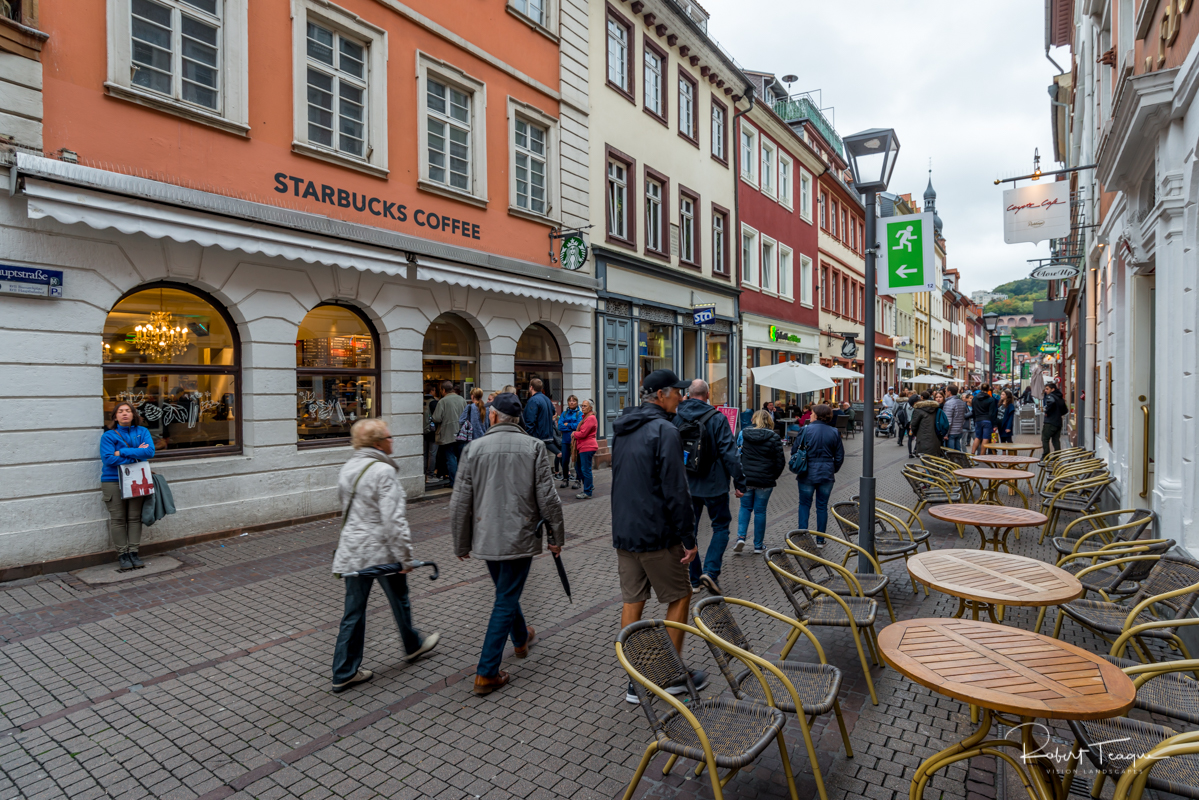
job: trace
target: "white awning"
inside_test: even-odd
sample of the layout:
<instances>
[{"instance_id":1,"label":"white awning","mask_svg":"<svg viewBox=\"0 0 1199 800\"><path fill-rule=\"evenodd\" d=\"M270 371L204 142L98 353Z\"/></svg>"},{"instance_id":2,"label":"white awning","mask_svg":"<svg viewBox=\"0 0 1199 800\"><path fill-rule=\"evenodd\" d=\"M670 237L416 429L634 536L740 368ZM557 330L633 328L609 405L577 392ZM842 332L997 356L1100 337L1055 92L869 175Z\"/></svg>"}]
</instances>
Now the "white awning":
<instances>
[{"instance_id":1,"label":"white awning","mask_svg":"<svg viewBox=\"0 0 1199 800\"><path fill-rule=\"evenodd\" d=\"M50 218L65 224L82 223L98 230L109 229L226 249L398 276L417 281L432 281L592 308L597 304L593 288L476 265L433 258L399 248L377 247L340 236L323 235L327 229L344 228L364 237L401 239L414 245L420 241L379 229L348 225L328 218L283 209L40 158L21 159L29 218ZM107 181L150 195L136 196L86 187ZM470 259L496 258L483 253L470 252ZM272 224L258 219L273 220L276 215L289 224ZM55 181L33 176L35 166L43 173ZM227 214L201 210L210 206ZM164 199L178 202L155 202L160 193ZM313 234L298 227L322 231Z\"/></svg>"},{"instance_id":2,"label":"white awning","mask_svg":"<svg viewBox=\"0 0 1199 800\"><path fill-rule=\"evenodd\" d=\"M520 277L503 273L485 273L473 268L420 256L416 262L416 281L433 281L547 300L592 308L596 307L596 296L593 291L569 286L553 284L530 277Z\"/></svg>"}]
</instances>

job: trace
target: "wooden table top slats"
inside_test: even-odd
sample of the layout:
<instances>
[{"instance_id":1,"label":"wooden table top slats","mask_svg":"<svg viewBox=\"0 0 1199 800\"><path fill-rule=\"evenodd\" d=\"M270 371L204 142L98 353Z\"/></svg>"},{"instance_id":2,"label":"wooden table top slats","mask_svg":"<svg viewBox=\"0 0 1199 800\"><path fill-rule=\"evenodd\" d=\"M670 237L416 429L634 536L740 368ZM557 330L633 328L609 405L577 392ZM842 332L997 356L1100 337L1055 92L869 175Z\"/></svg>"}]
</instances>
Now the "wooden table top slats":
<instances>
[{"instance_id":1,"label":"wooden table top slats","mask_svg":"<svg viewBox=\"0 0 1199 800\"><path fill-rule=\"evenodd\" d=\"M1026 480L1034 477L1032 473L1023 470L994 468L965 468L954 470L954 475L974 480L988 480L1003 481Z\"/></svg>"},{"instance_id":2,"label":"wooden table top slats","mask_svg":"<svg viewBox=\"0 0 1199 800\"><path fill-rule=\"evenodd\" d=\"M955 549L916 553L907 562L908 570L916 580L949 595L997 605L1026 606L1056 605L1081 596L1084 588L1077 578L1058 567L1030 558L998 552Z\"/></svg>"},{"instance_id":3,"label":"wooden table top slats","mask_svg":"<svg viewBox=\"0 0 1199 800\"><path fill-rule=\"evenodd\" d=\"M1039 512L1017 507L975 504L958 504L932 505L927 510L931 516L947 522L998 528L1042 526L1048 518Z\"/></svg>"},{"instance_id":4,"label":"wooden table top slats","mask_svg":"<svg viewBox=\"0 0 1199 800\"><path fill-rule=\"evenodd\" d=\"M982 448L996 451L1000 450L1007 451L1019 452L1023 450L1032 451L1040 449L1040 445L1033 444L998 443L984 442Z\"/></svg>"},{"instance_id":5,"label":"wooden table top slats","mask_svg":"<svg viewBox=\"0 0 1199 800\"><path fill-rule=\"evenodd\" d=\"M947 696L1002 712L1024 716L1057 719L1099 719L1118 715L1130 709L1136 693L1131 680L1113 665L1081 648L1041 635L989 623L959 619L913 619L891 624L878 635L882 656L891 667L920 684Z\"/></svg>"},{"instance_id":6,"label":"wooden table top slats","mask_svg":"<svg viewBox=\"0 0 1199 800\"><path fill-rule=\"evenodd\" d=\"M981 463L989 464L1008 465L1029 465L1038 463L1041 459L1034 457L1027 456L1009 455L982 454L984 455L971 456L972 459Z\"/></svg>"}]
</instances>

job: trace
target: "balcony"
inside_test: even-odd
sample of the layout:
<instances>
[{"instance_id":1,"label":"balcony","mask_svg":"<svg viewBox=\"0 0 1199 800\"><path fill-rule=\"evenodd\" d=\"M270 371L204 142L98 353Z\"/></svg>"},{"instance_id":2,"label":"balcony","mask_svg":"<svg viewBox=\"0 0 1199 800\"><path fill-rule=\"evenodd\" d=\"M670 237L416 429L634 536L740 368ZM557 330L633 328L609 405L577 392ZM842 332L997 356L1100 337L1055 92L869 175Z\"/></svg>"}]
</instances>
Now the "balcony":
<instances>
[{"instance_id":1,"label":"balcony","mask_svg":"<svg viewBox=\"0 0 1199 800\"><path fill-rule=\"evenodd\" d=\"M789 123L806 119L814 125L826 141L832 146L843 159L845 154L842 141L831 122L825 117L813 101L810 96L805 94L778 101L773 104L773 110L785 121Z\"/></svg>"}]
</instances>

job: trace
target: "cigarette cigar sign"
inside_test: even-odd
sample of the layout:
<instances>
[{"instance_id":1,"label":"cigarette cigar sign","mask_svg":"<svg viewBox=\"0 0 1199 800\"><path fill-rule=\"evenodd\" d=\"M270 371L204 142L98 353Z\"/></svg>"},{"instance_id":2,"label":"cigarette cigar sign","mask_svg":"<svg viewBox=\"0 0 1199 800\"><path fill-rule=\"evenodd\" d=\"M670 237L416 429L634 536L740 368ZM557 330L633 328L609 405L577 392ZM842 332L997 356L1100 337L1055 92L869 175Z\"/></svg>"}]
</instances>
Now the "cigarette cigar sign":
<instances>
[{"instance_id":1,"label":"cigarette cigar sign","mask_svg":"<svg viewBox=\"0 0 1199 800\"><path fill-rule=\"evenodd\" d=\"M1063 238L1069 235L1071 226L1069 181L1058 181L1005 190L1003 195L1005 243L1034 243L1048 239Z\"/></svg>"}]
</instances>

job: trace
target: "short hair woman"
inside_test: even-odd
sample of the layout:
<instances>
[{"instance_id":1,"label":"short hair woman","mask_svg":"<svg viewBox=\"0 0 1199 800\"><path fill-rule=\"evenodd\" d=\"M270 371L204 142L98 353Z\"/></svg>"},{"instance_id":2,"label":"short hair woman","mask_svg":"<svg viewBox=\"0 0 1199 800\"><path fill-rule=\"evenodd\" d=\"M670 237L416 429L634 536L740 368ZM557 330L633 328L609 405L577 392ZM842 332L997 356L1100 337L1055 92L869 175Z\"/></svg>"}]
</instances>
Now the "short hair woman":
<instances>
[{"instance_id":1,"label":"short hair woman","mask_svg":"<svg viewBox=\"0 0 1199 800\"><path fill-rule=\"evenodd\" d=\"M127 402L120 402L114 407L110 427L101 435L100 454L102 463L101 482L102 498L109 512L109 534L118 555L118 570L122 572L145 567L138 554L142 527L141 516L144 497L123 499L119 481L119 467L151 459L155 456L155 447L150 433L142 424L141 417L133 405Z\"/></svg>"}]
</instances>

